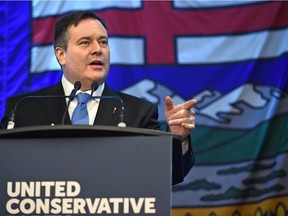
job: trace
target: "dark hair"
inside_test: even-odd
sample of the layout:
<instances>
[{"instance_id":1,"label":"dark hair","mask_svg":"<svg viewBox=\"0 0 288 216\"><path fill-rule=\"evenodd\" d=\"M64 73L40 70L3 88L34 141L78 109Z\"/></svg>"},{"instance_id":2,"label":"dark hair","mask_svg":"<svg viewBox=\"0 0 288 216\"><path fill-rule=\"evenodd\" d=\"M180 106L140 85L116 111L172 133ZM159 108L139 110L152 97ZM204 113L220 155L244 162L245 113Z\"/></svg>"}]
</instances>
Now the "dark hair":
<instances>
[{"instance_id":1,"label":"dark hair","mask_svg":"<svg viewBox=\"0 0 288 216\"><path fill-rule=\"evenodd\" d=\"M80 21L86 19L95 19L99 21L104 27L107 31L107 26L105 21L94 13L90 11L75 11L64 16L57 21L55 26L54 39L54 49L55 51L56 47L60 47L64 49L65 50L67 50L68 38L68 28L73 25L77 26Z\"/></svg>"}]
</instances>

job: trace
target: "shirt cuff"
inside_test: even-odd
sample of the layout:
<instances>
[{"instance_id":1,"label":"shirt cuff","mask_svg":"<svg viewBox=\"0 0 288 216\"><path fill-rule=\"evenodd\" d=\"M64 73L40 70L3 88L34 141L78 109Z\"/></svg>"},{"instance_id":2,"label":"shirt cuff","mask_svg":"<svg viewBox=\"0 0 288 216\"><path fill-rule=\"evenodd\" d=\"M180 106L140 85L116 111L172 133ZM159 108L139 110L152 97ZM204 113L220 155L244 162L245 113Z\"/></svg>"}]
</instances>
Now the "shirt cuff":
<instances>
[{"instance_id":1,"label":"shirt cuff","mask_svg":"<svg viewBox=\"0 0 288 216\"><path fill-rule=\"evenodd\" d=\"M186 138L184 142L182 142L182 155L184 155L188 152L189 148L189 140L187 139Z\"/></svg>"}]
</instances>

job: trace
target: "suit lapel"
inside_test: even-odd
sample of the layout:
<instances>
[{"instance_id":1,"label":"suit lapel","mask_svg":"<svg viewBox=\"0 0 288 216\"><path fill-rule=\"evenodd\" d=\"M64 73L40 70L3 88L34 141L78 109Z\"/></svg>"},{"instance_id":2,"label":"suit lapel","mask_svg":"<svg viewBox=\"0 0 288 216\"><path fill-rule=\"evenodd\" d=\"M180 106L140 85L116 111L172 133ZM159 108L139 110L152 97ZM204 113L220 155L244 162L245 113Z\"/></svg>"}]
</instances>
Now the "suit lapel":
<instances>
[{"instance_id":1,"label":"suit lapel","mask_svg":"<svg viewBox=\"0 0 288 216\"><path fill-rule=\"evenodd\" d=\"M94 123L94 125L115 125L117 124L120 110L120 102L115 99L110 98L108 99L101 99L100 102L97 113ZM102 96L117 96L116 91L113 90L105 84L105 87Z\"/></svg>"}]
</instances>

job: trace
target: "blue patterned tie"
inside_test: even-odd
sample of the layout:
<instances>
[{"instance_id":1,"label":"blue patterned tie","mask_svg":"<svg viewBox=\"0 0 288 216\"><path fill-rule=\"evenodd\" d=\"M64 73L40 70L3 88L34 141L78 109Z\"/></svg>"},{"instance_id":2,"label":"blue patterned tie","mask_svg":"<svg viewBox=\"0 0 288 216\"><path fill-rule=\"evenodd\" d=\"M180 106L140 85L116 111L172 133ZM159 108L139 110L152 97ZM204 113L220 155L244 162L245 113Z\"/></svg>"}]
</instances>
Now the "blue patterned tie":
<instances>
[{"instance_id":1,"label":"blue patterned tie","mask_svg":"<svg viewBox=\"0 0 288 216\"><path fill-rule=\"evenodd\" d=\"M89 101L90 97L90 95L86 93L80 93L75 96L78 98L78 103L72 115L72 119L71 121L73 125L89 125L89 118L87 108L87 102Z\"/></svg>"}]
</instances>

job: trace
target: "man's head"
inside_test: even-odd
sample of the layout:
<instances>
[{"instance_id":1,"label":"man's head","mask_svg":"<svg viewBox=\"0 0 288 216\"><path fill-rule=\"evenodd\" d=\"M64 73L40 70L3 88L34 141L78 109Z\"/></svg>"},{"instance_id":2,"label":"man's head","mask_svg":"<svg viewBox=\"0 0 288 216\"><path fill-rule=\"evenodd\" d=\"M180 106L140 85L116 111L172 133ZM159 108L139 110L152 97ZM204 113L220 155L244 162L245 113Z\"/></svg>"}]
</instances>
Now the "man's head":
<instances>
[{"instance_id":1,"label":"man's head","mask_svg":"<svg viewBox=\"0 0 288 216\"><path fill-rule=\"evenodd\" d=\"M99 84L103 83L107 77L110 65L110 50L108 44L108 38L107 27L104 20L93 13L88 11L80 11L76 12L73 12L61 18L56 24L54 36L54 48L55 54L67 80L73 84L77 81L82 82L82 90L86 90L90 88L91 83L95 80L97 80Z\"/></svg>"}]
</instances>

